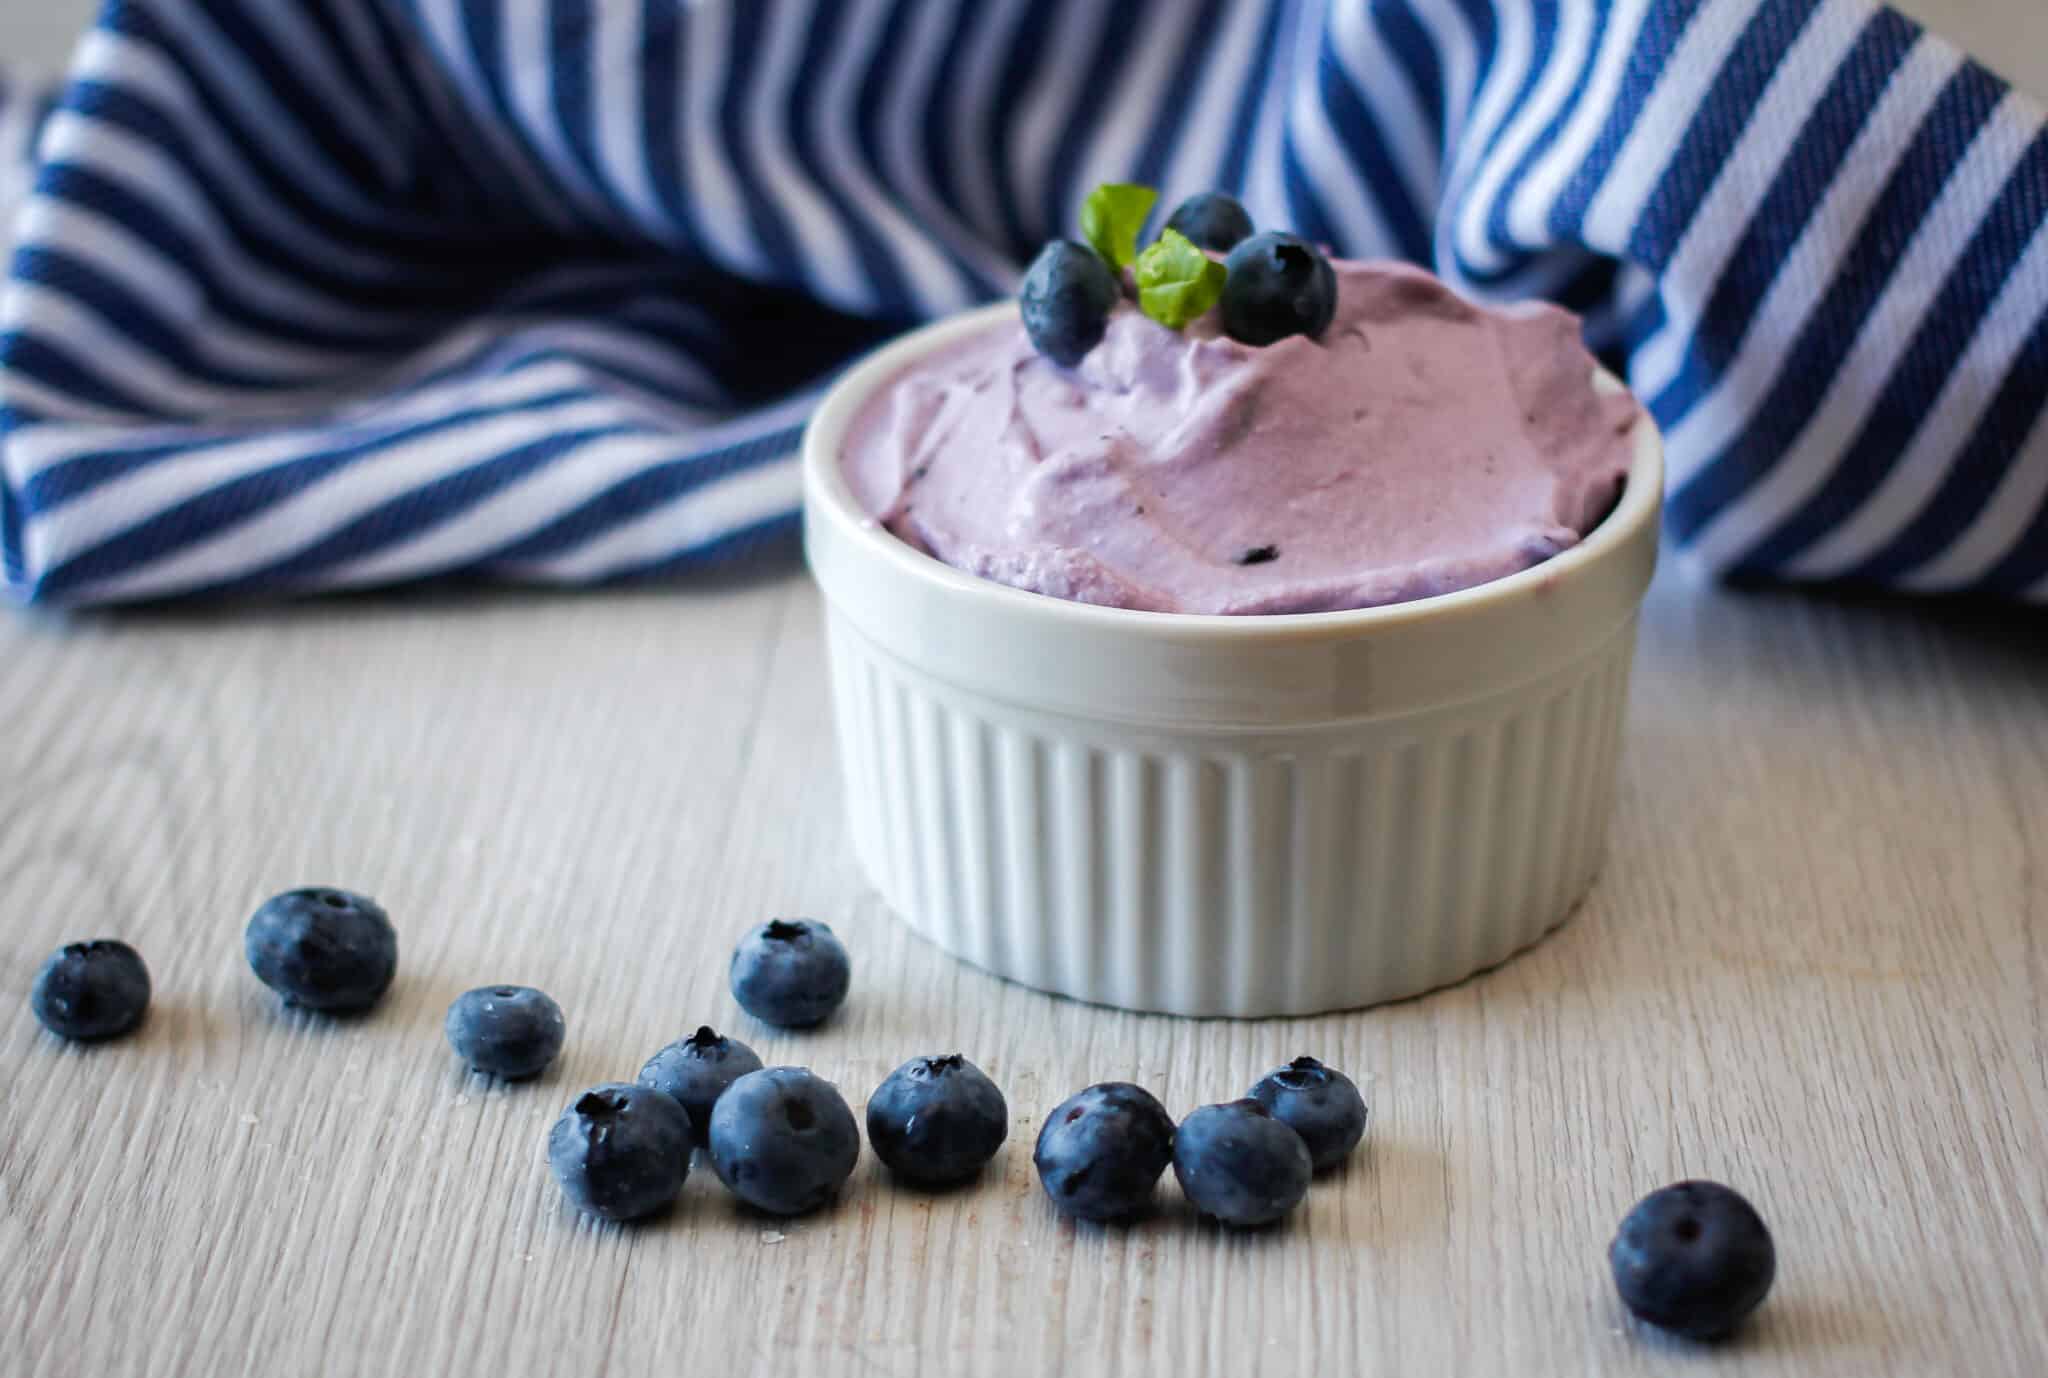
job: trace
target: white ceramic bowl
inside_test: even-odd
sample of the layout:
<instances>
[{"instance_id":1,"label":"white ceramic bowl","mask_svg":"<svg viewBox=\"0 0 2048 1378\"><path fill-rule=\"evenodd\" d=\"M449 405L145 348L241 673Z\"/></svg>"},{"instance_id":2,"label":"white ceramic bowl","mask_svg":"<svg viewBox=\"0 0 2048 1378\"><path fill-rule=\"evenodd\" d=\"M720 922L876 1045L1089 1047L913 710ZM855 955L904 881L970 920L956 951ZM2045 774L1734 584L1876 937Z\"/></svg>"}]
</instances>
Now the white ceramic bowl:
<instances>
[{"instance_id":1,"label":"white ceramic bowl","mask_svg":"<svg viewBox=\"0 0 2048 1378\"><path fill-rule=\"evenodd\" d=\"M804 437L805 546L825 601L837 731L854 849L880 895L921 933L970 962L1029 986L1133 1010L1262 1017L1360 1006L1417 994L1498 963L1563 921L1590 884L1603 854L1639 606L1656 560L1662 446L1646 419L1620 504L1583 543L1534 568L1476 588L1392 606L1347 612L1235 617L1151 613L1096 607L1023 592L957 571L903 544L857 508L840 471L841 440L863 403L914 359L1014 314L1008 302L946 320L898 340L849 372L822 403Z\"/></svg>"}]
</instances>

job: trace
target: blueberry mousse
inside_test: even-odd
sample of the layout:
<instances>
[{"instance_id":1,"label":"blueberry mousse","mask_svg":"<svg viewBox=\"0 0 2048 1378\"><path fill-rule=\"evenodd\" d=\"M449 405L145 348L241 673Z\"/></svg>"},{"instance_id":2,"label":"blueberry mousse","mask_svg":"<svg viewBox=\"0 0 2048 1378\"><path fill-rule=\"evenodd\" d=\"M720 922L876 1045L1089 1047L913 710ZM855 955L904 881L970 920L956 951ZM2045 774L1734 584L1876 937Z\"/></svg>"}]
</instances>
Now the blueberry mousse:
<instances>
[{"instance_id":1,"label":"blueberry mousse","mask_svg":"<svg viewBox=\"0 0 2048 1378\"><path fill-rule=\"evenodd\" d=\"M1008 1106L999 1088L984 1072L959 1054L915 1058L896 1069L869 1099L866 1111L868 1140L875 1153L899 1179L927 1188L950 1187L975 1177L1006 1139L1009 1123Z\"/></svg>"},{"instance_id":2,"label":"blueberry mousse","mask_svg":"<svg viewBox=\"0 0 2048 1378\"><path fill-rule=\"evenodd\" d=\"M1289 1213L1306 1195L1314 1169L1309 1149L1297 1133L1256 1100L1242 1099L1230 1103L1204 1107L1189 1114L1180 1124L1175 1138L1173 1168L1184 1194L1197 1209L1227 1225L1249 1228L1269 1224Z\"/></svg>"},{"instance_id":3,"label":"blueberry mousse","mask_svg":"<svg viewBox=\"0 0 2048 1378\"><path fill-rule=\"evenodd\" d=\"M151 980L140 954L128 944L111 938L65 944L45 961L34 979L30 1004L38 1020L53 1034L74 1041L100 1041L128 1033L142 1022L151 999Z\"/></svg>"},{"instance_id":4,"label":"blueberry mousse","mask_svg":"<svg viewBox=\"0 0 2048 1378\"><path fill-rule=\"evenodd\" d=\"M1301 614L1367 608L1461 591L1539 565L1582 541L1613 508L1637 452L1641 407L1600 373L1572 314L1541 302L1494 307L1469 301L1423 269L1390 261L1344 261L1284 227L1255 227L1242 206L1218 193L1182 201L1149 245L1137 244L1153 201L1144 187L1099 187L1082 216L1085 239L1050 243L1023 278L1017 319L998 321L912 360L854 414L839 459L854 503L896 539L959 570L1030 593L1136 611L1209 615Z\"/></svg>"},{"instance_id":5,"label":"blueberry mousse","mask_svg":"<svg viewBox=\"0 0 2048 1378\"><path fill-rule=\"evenodd\" d=\"M1302 1056L1271 1072L1252 1087L1247 1096L1295 1131L1308 1148L1316 1171L1323 1172L1337 1165L1359 1145L1368 1125L1368 1107L1353 1080L1310 1056Z\"/></svg>"},{"instance_id":6,"label":"blueberry mousse","mask_svg":"<svg viewBox=\"0 0 2048 1378\"><path fill-rule=\"evenodd\" d=\"M708 1153L719 1179L743 1202L769 1214L792 1216L816 1210L832 1202L852 1173L859 1155L859 1132L851 1109L833 1086L802 1067L771 1067L739 1077L718 1097L710 1117Z\"/></svg>"},{"instance_id":7,"label":"blueberry mousse","mask_svg":"<svg viewBox=\"0 0 2048 1378\"><path fill-rule=\"evenodd\" d=\"M555 1060L565 1043L566 1023L561 1007L547 994L527 986L499 985L470 990L452 1002L443 1025L450 1047L470 1068L504 1080L520 1080L537 1076Z\"/></svg>"},{"instance_id":8,"label":"blueberry mousse","mask_svg":"<svg viewBox=\"0 0 2048 1378\"><path fill-rule=\"evenodd\" d=\"M1712 1341L1728 1336L1763 1302L1776 1272L1775 1246L1768 1228L1750 1203L1728 1187L1708 1181L1683 1181L1646 1195L1624 1218L1608 1252L1619 1297L1635 1316L1659 1328L1693 1340Z\"/></svg>"},{"instance_id":9,"label":"blueberry mousse","mask_svg":"<svg viewBox=\"0 0 2048 1378\"><path fill-rule=\"evenodd\" d=\"M397 934L384 910L369 898L335 888L317 887L284 892L265 902L251 918L245 931L245 954L257 977L292 1004L320 1011L341 1013L365 1010L377 1002L392 983L397 963Z\"/></svg>"},{"instance_id":10,"label":"blueberry mousse","mask_svg":"<svg viewBox=\"0 0 2048 1378\"><path fill-rule=\"evenodd\" d=\"M702 1025L694 1034L665 1046L646 1061L637 1078L639 1084L661 1091L679 1102L688 1114L699 1146L708 1143L711 1111L719 1097L736 1079L763 1068L763 1062L750 1046Z\"/></svg>"},{"instance_id":11,"label":"blueberry mousse","mask_svg":"<svg viewBox=\"0 0 2048 1378\"><path fill-rule=\"evenodd\" d=\"M687 1176L693 1141L686 1113L674 1099L644 1086L608 1082L582 1093L553 1125L548 1141L549 1163L566 1196L580 1209L612 1221L625 1222L649 1216L669 1206L679 1194Z\"/></svg>"},{"instance_id":12,"label":"blueberry mousse","mask_svg":"<svg viewBox=\"0 0 2048 1378\"><path fill-rule=\"evenodd\" d=\"M743 1009L768 1024L794 1028L814 1026L824 1021L842 1005L850 985L850 958L830 927L812 919L775 919L750 931L736 947L728 970L732 993Z\"/></svg>"},{"instance_id":13,"label":"blueberry mousse","mask_svg":"<svg viewBox=\"0 0 2048 1378\"><path fill-rule=\"evenodd\" d=\"M1175 1125L1165 1109L1150 1092L1129 1083L1101 1083L1082 1090L1058 1106L1046 1119L1036 1141L1033 1161L1047 1196L1062 1213L1106 1223L1143 1215L1152 1205L1157 1182L1174 1156Z\"/></svg>"}]
</instances>

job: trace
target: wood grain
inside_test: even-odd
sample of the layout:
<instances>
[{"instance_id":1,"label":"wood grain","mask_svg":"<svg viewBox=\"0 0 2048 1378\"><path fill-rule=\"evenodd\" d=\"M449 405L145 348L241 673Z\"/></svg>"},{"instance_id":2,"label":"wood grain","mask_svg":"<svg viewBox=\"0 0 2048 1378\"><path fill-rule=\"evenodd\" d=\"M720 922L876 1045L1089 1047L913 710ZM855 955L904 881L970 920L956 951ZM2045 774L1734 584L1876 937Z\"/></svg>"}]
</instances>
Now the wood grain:
<instances>
[{"instance_id":1,"label":"wood grain","mask_svg":"<svg viewBox=\"0 0 2048 1378\"><path fill-rule=\"evenodd\" d=\"M2021 614L1706 592L1667 572L1647 616L1610 865L1580 916L1530 955L1461 987L1390 1008L1317 1020L1234 1023L1133 1016L1062 1002L992 980L917 941L867 897L846 853L833 774L815 595L791 572L721 588L583 597L504 595L0 622L0 954L0 1355L7 1374L1155 1374L1679 1373L1697 1356L1626 1324L1604 1272L1605 1240L1637 1194L1682 1175L1718 1176L1753 1194L1782 1245L1778 1291L1720 1368L1739 1374L2043 1373L2048 1361L2048 695L2048 620ZM1011 1141L978 1190L933 1198L889 1186L869 1156L837 1211L787 1224L744 1214L700 1171L674 1217L638 1231L591 1225L564 1208L540 1157L544 1129L581 1084L631 1073L654 1046L706 1020L837 1080L856 1104L903 1057L959 1048L997 1076L1018 1114ZM1129 1231L1075 1227L1052 1216L1028 1166L1037 1114L1090 1079L1135 1077L1180 1112L1239 1093L1267 1065L1304 1050L1360 1073L1376 1114L1366 1153L1281 1230L1240 1237L1192 1220L1169 1185L1161 1217ZM387 902L403 932L400 984L373 1017L341 1023L282 1012L242 964L239 926L264 894L315 880L358 886ZM741 926L776 911L829 917L856 951L857 992L842 1020L811 1036L774 1033L738 1014L722 984L724 952ZM61 940L108 933L135 940L153 965L159 1003L140 1037L95 1049L65 1047L36 1028L25 999L36 962ZM500 979L544 985L570 1012L570 1050L541 1084L506 1089L462 1074L440 1040L440 1013L459 990Z\"/></svg>"},{"instance_id":2,"label":"wood grain","mask_svg":"<svg viewBox=\"0 0 2048 1378\"><path fill-rule=\"evenodd\" d=\"M1727 1374L2040 1374L2048 1370L2048 625L2039 615L1706 593L1667 573L1647 618L1609 868L1580 916L1530 955L1454 990L1366 1014L1266 1023L1188 1022L1085 1008L991 981L912 938L866 895L846 855L831 767L815 599L796 577L690 593L352 602L212 614L0 619L0 1373L11 1375L626 1374L1668 1374L1698 1371L1700 1355L1627 1324L1605 1278L1604 1243L1637 1194L1680 1175L1716 1175L1750 1192L1778 1232L1781 1280L1756 1325L1714 1365ZM638 1231L590 1225L562 1207L539 1152L546 1126L580 1084L632 1072L652 1047L706 1019L836 1079L856 1102L902 1057L966 1049L1004 1084L1018 1117L1011 1142L978 1190L936 1198L896 1190L867 1158L838 1211L790 1224L744 1215L701 1173L673 1217ZM1230 1236L1169 1209L1135 1230L1080 1229L1052 1217L1029 1172L1034 1116L1089 1079L1128 1075L1153 1085L1177 1112L1236 1093L1271 1062L1307 1049L1360 1074L1376 1113L1364 1155L1279 1231ZM343 1024L281 1012L240 960L239 926L262 895L310 879L358 885L388 902L403 930L401 982L374 1017ZM809 1037L777 1035L736 1014L721 978L727 943L767 912L829 916L856 948L857 995L841 1021ZM33 968L59 941L103 933L138 942L157 977L157 1007L138 1038L86 1050L44 1036L26 1010ZM501 978L545 985L570 1010L570 1050L540 1085L506 1089L460 1073L439 1038L440 1012L460 989ZM1904 6L2048 95L2040 12L2026 0L1905 0ZM51 68L91 0L46 0L0 13L8 61Z\"/></svg>"}]
</instances>

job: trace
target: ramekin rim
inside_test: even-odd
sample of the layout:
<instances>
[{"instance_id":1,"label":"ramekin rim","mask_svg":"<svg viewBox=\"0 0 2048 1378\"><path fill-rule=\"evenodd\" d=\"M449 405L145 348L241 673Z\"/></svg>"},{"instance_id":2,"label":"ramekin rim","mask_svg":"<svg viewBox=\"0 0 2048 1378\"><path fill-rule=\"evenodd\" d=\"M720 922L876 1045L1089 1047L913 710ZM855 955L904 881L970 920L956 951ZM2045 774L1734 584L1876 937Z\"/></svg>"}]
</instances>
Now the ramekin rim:
<instances>
[{"instance_id":1,"label":"ramekin rim","mask_svg":"<svg viewBox=\"0 0 2048 1378\"><path fill-rule=\"evenodd\" d=\"M1645 526L1660 520L1663 482L1662 436L1645 408L1631 434L1635 450L1616 505L1581 541L1552 557L1520 571L1460 590L1365 608L1297 613L1209 614L1117 608L1029 592L961 570L907 544L860 509L845 478L838 451L846 430L872 393L922 354L1016 314L1015 300L1007 299L944 317L879 346L841 375L814 411L802 435L800 457L806 514L832 522L853 545L905 574L954 595L980 598L1006 614L1043 624L1063 624L1170 642L1216 639L1239 643L1286 642L1358 635L1424 620L1449 620L1529 597L1586 574L1627 548ZM1596 375L1625 390L1622 381L1599 369Z\"/></svg>"}]
</instances>

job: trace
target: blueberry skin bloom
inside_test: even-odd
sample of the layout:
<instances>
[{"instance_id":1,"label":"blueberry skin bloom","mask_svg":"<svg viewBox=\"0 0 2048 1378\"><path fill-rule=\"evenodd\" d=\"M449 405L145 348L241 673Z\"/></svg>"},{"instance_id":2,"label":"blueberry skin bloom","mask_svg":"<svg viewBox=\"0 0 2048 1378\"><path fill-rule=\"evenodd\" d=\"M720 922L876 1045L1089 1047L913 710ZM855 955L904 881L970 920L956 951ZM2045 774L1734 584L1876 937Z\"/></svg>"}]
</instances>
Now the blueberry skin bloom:
<instances>
[{"instance_id":1,"label":"blueberry skin bloom","mask_svg":"<svg viewBox=\"0 0 2048 1378\"><path fill-rule=\"evenodd\" d=\"M1087 1088L1062 1103L1046 1119L1037 1138L1033 1161L1046 1192L1058 1210L1095 1221L1114 1221L1136 1216L1150 1206L1158 1179L1174 1155L1175 1126L1165 1109L1150 1092L1129 1083L1102 1083Z\"/></svg>"},{"instance_id":2,"label":"blueberry skin bloom","mask_svg":"<svg viewBox=\"0 0 2048 1378\"><path fill-rule=\"evenodd\" d=\"M859 1132L852 1112L835 1088L803 1067L773 1067L741 1076L718 1099L711 1113L709 1149L715 1173L737 1197L756 1208L777 1215L799 1215L830 1203L851 1174L859 1155Z\"/></svg>"},{"instance_id":3,"label":"blueberry skin bloom","mask_svg":"<svg viewBox=\"0 0 2048 1378\"><path fill-rule=\"evenodd\" d=\"M67 944L51 955L39 969L32 988L31 1007L38 1020L55 1035L77 1041L96 1041L126 1034L142 1022L150 1001L152 986L145 964L134 948L118 940L102 939Z\"/></svg>"},{"instance_id":4,"label":"blueberry skin bloom","mask_svg":"<svg viewBox=\"0 0 2048 1378\"><path fill-rule=\"evenodd\" d=\"M549 1163L566 1196L580 1209L610 1220L622 1222L646 1217L670 1205L680 1192L687 1175L693 1142L686 1114L674 1100L647 1087L610 1082L587 1090L564 1111L549 1133Z\"/></svg>"},{"instance_id":5,"label":"blueberry skin bloom","mask_svg":"<svg viewBox=\"0 0 2048 1378\"><path fill-rule=\"evenodd\" d=\"M637 1079L640 1084L663 1092L682 1104L690 1119L693 1132L700 1146L708 1143L710 1114L718 1098L737 1078L762 1069L763 1063L756 1053L745 1044L702 1026L692 1035L663 1047L646 1062Z\"/></svg>"},{"instance_id":6,"label":"blueberry skin bloom","mask_svg":"<svg viewBox=\"0 0 2048 1378\"><path fill-rule=\"evenodd\" d=\"M809 1027L824 1021L843 1003L850 985L850 958L828 925L817 921L776 919L749 932L738 945L729 964L731 992L742 1007L764 1022L786 1027Z\"/></svg>"},{"instance_id":7,"label":"blueberry skin bloom","mask_svg":"<svg viewBox=\"0 0 2048 1378\"><path fill-rule=\"evenodd\" d=\"M1266 346L1291 335L1319 336L1333 320L1337 298L1336 273L1326 258L1312 245L1296 236L1268 231L1245 240L1232 249L1225 261L1227 276L1220 303L1224 331L1232 338L1253 346Z\"/></svg>"},{"instance_id":8,"label":"blueberry skin bloom","mask_svg":"<svg viewBox=\"0 0 2048 1378\"><path fill-rule=\"evenodd\" d=\"M515 986L499 986L474 989L457 998L448 1011L443 1028L453 1051L474 1069L509 1081L537 1076L556 1058L564 1044L566 1027L562 1010L554 1000L537 989Z\"/></svg>"},{"instance_id":9,"label":"blueberry skin bloom","mask_svg":"<svg viewBox=\"0 0 2048 1378\"><path fill-rule=\"evenodd\" d=\"M1348 1076L1305 1055L1269 1073L1251 1088L1248 1097L1262 1105L1278 1120L1295 1130L1307 1145L1317 1172L1333 1167L1355 1149L1366 1131L1369 1113L1364 1098Z\"/></svg>"},{"instance_id":10,"label":"blueberry skin bloom","mask_svg":"<svg viewBox=\"0 0 2048 1378\"><path fill-rule=\"evenodd\" d=\"M1714 1340L1729 1334L1765 1299L1775 1276L1775 1246L1765 1223L1748 1201L1724 1185L1703 1181L1683 1181L1646 1195L1623 1219L1608 1254L1620 1299L1637 1318L1693 1340Z\"/></svg>"},{"instance_id":11,"label":"blueberry skin bloom","mask_svg":"<svg viewBox=\"0 0 2048 1378\"><path fill-rule=\"evenodd\" d=\"M1189 196L1172 212L1164 227L1178 231L1201 249L1224 254L1255 233L1254 223L1241 203L1223 192L1207 192Z\"/></svg>"},{"instance_id":12,"label":"blueberry skin bloom","mask_svg":"<svg viewBox=\"0 0 2048 1378\"><path fill-rule=\"evenodd\" d=\"M309 888L285 892L266 901L251 918L245 932L245 954L257 977L291 1003L322 1011L339 1012L366 1009L382 996L394 977L397 959L397 935L384 910L367 897L332 888Z\"/></svg>"},{"instance_id":13,"label":"blueberry skin bloom","mask_svg":"<svg viewBox=\"0 0 2048 1378\"><path fill-rule=\"evenodd\" d=\"M1006 1139L1009 1120L1007 1104L999 1088L980 1069L959 1054L911 1059L890 1075L869 1100L866 1113L869 1141L875 1153L897 1176L920 1186L939 1187L961 1183L977 1175Z\"/></svg>"},{"instance_id":14,"label":"blueberry skin bloom","mask_svg":"<svg viewBox=\"0 0 2048 1378\"><path fill-rule=\"evenodd\" d=\"M1039 352L1064 367L1076 366L1104 337L1110 313L1122 293L1119 282L1106 263L1091 248L1067 239L1048 242L1026 271L1019 293L1021 319L1032 343Z\"/></svg>"},{"instance_id":15,"label":"blueberry skin bloom","mask_svg":"<svg viewBox=\"0 0 2048 1378\"><path fill-rule=\"evenodd\" d=\"M1314 1170L1310 1152L1298 1134L1255 1100L1245 1099L1198 1109L1182 1120L1175 1141L1173 1169L1185 1195L1198 1209L1228 1225L1250 1227L1272 1223L1293 1209L1305 1196Z\"/></svg>"}]
</instances>

